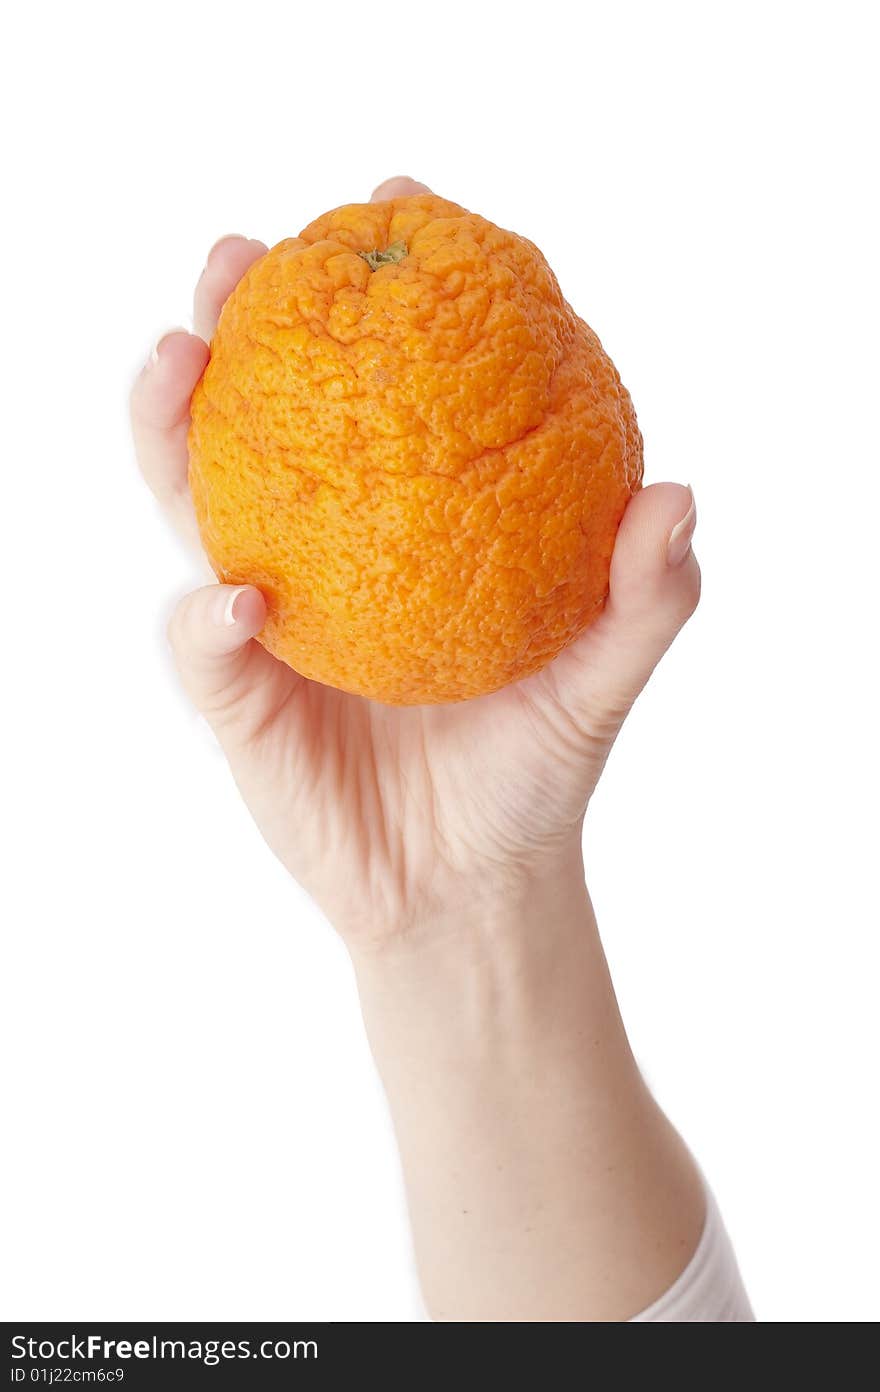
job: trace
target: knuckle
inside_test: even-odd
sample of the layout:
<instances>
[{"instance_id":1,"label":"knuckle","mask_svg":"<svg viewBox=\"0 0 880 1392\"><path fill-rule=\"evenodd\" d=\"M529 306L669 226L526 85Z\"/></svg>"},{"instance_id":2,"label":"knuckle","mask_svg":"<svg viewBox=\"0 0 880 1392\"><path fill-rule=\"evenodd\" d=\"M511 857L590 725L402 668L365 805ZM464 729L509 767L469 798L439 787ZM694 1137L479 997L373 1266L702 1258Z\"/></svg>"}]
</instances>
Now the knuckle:
<instances>
[{"instance_id":1,"label":"knuckle","mask_svg":"<svg viewBox=\"0 0 880 1392\"><path fill-rule=\"evenodd\" d=\"M699 604L701 593L701 575L700 568L695 558L692 556L687 564L686 570L681 589L681 604L684 622L690 618L696 610Z\"/></svg>"},{"instance_id":2,"label":"knuckle","mask_svg":"<svg viewBox=\"0 0 880 1392\"><path fill-rule=\"evenodd\" d=\"M186 623L186 618L188 606L186 601L182 601L176 607L168 620L166 628L167 640L174 656L179 662L184 648L184 643Z\"/></svg>"}]
</instances>

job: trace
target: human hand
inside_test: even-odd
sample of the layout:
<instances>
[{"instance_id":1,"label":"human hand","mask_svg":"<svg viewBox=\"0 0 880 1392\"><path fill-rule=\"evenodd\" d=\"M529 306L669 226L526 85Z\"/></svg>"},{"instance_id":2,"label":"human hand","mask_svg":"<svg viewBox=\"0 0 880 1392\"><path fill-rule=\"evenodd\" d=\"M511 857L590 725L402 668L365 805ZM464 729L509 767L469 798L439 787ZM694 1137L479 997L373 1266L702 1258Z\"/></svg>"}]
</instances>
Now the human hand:
<instances>
[{"instance_id":1,"label":"human hand","mask_svg":"<svg viewBox=\"0 0 880 1392\"><path fill-rule=\"evenodd\" d=\"M578 861L583 814L621 724L657 662L694 609L699 598L699 569L690 547L695 521L692 494L679 484L659 484L642 490L629 505L616 540L607 607L585 634L540 673L491 695L456 705L400 708L383 706L306 680L272 657L255 639L264 622L265 606L258 589L216 585L197 590L180 603L169 626L171 642L186 690L217 734L246 802L271 848L354 948L385 940L397 932L453 924L484 904L489 912L514 906L534 882L548 882ZM247 268L267 250L262 243L231 236L216 244L195 290L194 336L179 330L165 336L133 386L131 408L137 456L145 478L175 525L198 543L187 483L187 435L190 397L209 359L207 345L225 300ZM424 186L397 179L379 186L373 199L424 191Z\"/></svg>"},{"instance_id":2,"label":"human hand","mask_svg":"<svg viewBox=\"0 0 880 1392\"><path fill-rule=\"evenodd\" d=\"M590 628L541 672L491 695L455 705L398 708L382 705L308 681L271 656L256 640L266 618L263 598L255 587L211 585L184 598L171 620L170 638L185 687L216 733L247 803L268 843L342 933L354 964L363 1016L398 1135L425 1299L435 1319L625 1319L670 1285L696 1245L705 1210L701 1182L688 1154L642 1084L626 1039L583 881L580 843L583 814L621 724L653 668L698 602L700 573L690 547L695 519L692 495L678 484L660 484L637 493L624 515L613 554L608 604ZM266 247L236 236L215 245L195 292L194 334L167 334L132 389L132 419L140 468L174 524L197 544L198 536L187 485L189 398L209 360L208 343L227 295ZM374 199L419 192L423 186L395 179L377 189Z\"/></svg>"}]
</instances>

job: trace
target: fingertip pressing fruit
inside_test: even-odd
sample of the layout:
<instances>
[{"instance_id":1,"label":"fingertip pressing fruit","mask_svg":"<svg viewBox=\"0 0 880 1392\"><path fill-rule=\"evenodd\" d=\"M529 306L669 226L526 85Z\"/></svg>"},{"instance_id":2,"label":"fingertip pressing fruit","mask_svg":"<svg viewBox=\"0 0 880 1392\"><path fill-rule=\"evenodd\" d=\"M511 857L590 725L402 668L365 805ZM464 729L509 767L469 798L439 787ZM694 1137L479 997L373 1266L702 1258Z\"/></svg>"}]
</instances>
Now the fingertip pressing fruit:
<instances>
[{"instance_id":1,"label":"fingertip pressing fruit","mask_svg":"<svg viewBox=\"0 0 880 1392\"><path fill-rule=\"evenodd\" d=\"M593 621L607 596L610 558L619 521L642 476L642 443L630 397L592 330L570 308L536 246L443 199L428 194L339 208L275 247L251 267L223 308L206 372L193 397L189 479L205 549L221 581L259 586L269 612L260 642L308 678L384 702L404 704L449 702L488 693L541 668Z\"/></svg>"}]
</instances>

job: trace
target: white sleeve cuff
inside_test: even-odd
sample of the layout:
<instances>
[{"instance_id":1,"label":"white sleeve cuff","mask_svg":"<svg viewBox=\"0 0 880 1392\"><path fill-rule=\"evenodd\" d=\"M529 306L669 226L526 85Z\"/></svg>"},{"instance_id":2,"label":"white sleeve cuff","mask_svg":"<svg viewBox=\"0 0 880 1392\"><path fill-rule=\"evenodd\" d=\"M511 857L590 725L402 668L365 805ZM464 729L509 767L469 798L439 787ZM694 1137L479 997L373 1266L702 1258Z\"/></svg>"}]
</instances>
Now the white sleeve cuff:
<instances>
[{"instance_id":1,"label":"white sleeve cuff","mask_svg":"<svg viewBox=\"0 0 880 1392\"><path fill-rule=\"evenodd\" d=\"M732 1247L713 1196L706 1188L707 1211L703 1232L693 1258L672 1286L653 1304L633 1318L634 1322L754 1322L754 1317L742 1281Z\"/></svg>"}]
</instances>

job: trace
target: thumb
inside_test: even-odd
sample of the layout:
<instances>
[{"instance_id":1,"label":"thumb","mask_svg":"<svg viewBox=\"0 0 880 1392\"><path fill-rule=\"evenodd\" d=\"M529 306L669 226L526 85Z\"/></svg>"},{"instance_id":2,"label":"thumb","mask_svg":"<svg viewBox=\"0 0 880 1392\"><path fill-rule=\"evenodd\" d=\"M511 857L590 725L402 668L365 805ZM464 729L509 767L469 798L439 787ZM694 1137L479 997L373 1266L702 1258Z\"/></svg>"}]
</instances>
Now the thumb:
<instances>
[{"instance_id":1,"label":"thumb","mask_svg":"<svg viewBox=\"0 0 880 1392\"><path fill-rule=\"evenodd\" d=\"M168 635L174 657L186 691L199 711L211 721L237 703L251 688L252 664L269 657L260 646L251 641L265 624L266 606L260 591L250 586L212 585L191 593L179 603L169 623Z\"/></svg>"},{"instance_id":2,"label":"thumb","mask_svg":"<svg viewBox=\"0 0 880 1392\"><path fill-rule=\"evenodd\" d=\"M610 572L609 594L603 614L559 660L562 669L556 675L559 695L568 710L590 733L611 740L663 654L697 607L700 593L700 570L690 545L696 524L696 510L692 490L677 483L660 483L641 490L630 502L618 531Z\"/></svg>"}]
</instances>

